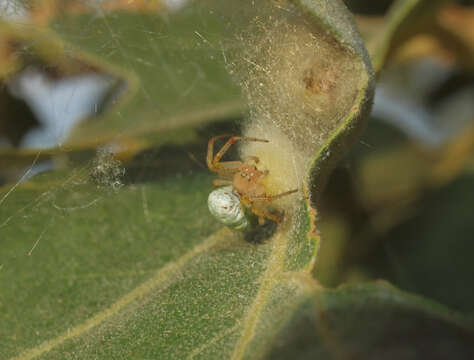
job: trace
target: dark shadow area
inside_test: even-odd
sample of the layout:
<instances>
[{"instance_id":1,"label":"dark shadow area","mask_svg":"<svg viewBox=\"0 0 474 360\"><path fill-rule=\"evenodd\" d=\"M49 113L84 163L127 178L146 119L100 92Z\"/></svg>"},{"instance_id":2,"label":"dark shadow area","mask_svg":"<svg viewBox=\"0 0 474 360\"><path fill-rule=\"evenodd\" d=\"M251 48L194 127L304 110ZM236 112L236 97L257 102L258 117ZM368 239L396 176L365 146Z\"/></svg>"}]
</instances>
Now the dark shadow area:
<instances>
[{"instance_id":1,"label":"dark shadow area","mask_svg":"<svg viewBox=\"0 0 474 360\"><path fill-rule=\"evenodd\" d=\"M0 84L0 138L2 137L8 141L13 147L18 147L24 137L30 130L40 126L40 123L26 102L11 95L4 84Z\"/></svg>"},{"instance_id":2,"label":"dark shadow area","mask_svg":"<svg viewBox=\"0 0 474 360\"><path fill-rule=\"evenodd\" d=\"M354 299L341 307L336 294L328 293L322 296L324 303L320 304L309 303L286 324L275 346L265 359L281 359L360 360L416 360L420 359L439 360L449 359L466 360L472 359L474 352L474 345L472 333L427 314L420 313L414 308L399 306L394 302L390 304L378 297L365 298L361 301ZM353 295L358 296L356 290Z\"/></svg>"},{"instance_id":3,"label":"dark shadow area","mask_svg":"<svg viewBox=\"0 0 474 360\"><path fill-rule=\"evenodd\" d=\"M473 89L474 87L474 74L465 72L460 69L456 69L452 74L430 91L427 97L426 102L429 107L434 108L444 100L464 90Z\"/></svg>"},{"instance_id":4,"label":"dark shadow area","mask_svg":"<svg viewBox=\"0 0 474 360\"><path fill-rule=\"evenodd\" d=\"M248 242L257 244L261 244L273 236L277 229L278 224L272 221L267 220L264 226L259 226L257 218L258 217L252 216L250 217L251 221L250 230L245 232L244 239Z\"/></svg>"},{"instance_id":5,"label":"dark shadow area","mask_svg":"<svg viewBox=\"0 0 474 360\"><path fill-rule=\"evenodd\" d=\"M240 131L236 125L240 120L240 119L229 119L225 121L216 122L200 128L196 131L198 135L195 141L180 145L164 145L157 147L148 149L138 154L129 162L125 166L125 176L123 180L127 184L153 182L165 177L186 175L195 172L210 172L206 164L207 146L210 138L217 135L230 133L235 134L240 134ZM230 160L239 158L237 147L234 146L226 153L225 158ZM223 145L224 141L216 143L215 153Z\"/></svg>"},{"instance_id":6,"label":"dark shadow area","mask_svg":"<svg viewBox=\"0 0 474 360\"><path fill-rule=\"evenodd\" d=\"M353 12L358 14L369 15L384 15L390 7L394 0L373 0L369 1L365 0L344 0L344 2L349 9Z\"/></svg>"},{"instance_id":7,"label":"dark shadow area","mask_svg":"<svg viewBox=\"0 0 474 360\"><path fill-rule=\"evenodd\" d=\"M474 297L472 256L474 249L474 176L465 175L436 191L431 192L426 198L417 215L399 226L378 241L378 246L366 257L364 266L372 272L375 277L384 278L401 288L433 299L458 310L465 311L474 311Z\"/></svg>"},{"instance_id":8,"label":"dark shadow area","mask_svg":"<svg viewBox=\"0 0 474 360\"><path fill-rule=\"evenodd\" d=\"M155 148L151 148L144 151L135 156L130 162L125 165L125 175L123 181L128 184L155 182L165 177L174 176L186 175L197 171L204 172L208 171L205 162L205 154L204 145L199 143L194 143L181 146L173 145L166 145Z\"/></svg>"}]
</instances>

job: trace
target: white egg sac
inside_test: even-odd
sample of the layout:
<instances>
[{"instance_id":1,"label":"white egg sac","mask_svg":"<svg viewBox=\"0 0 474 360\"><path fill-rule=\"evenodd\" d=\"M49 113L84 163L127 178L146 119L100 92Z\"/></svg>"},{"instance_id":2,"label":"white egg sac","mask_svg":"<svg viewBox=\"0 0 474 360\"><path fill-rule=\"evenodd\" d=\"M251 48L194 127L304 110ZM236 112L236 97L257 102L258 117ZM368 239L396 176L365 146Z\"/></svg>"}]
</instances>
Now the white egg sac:
<instances>
[{"instance_id":1,"label":"white egg sac","mask_svg":"<svg viewBox=\"0 0 474 360\"><path fill-rule=\"evenodd\" d=\"M211 192L208 198L208 206L212 215L223 224L236 230L242 230L248 227L248 221L245 214L244 208L240 202L239 196L232 191L232 186L227 186L225 187L219 188Z\"/></svg>"}]
</instances>

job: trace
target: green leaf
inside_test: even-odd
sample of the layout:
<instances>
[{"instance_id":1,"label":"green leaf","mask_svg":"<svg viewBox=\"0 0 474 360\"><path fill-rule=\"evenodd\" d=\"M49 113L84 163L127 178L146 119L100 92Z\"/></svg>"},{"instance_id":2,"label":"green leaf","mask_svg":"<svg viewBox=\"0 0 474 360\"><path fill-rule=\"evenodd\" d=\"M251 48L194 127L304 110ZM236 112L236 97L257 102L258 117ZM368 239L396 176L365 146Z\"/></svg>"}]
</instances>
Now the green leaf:
<instances>
[{"instance_id":1,"label":"green leaf","mask_svg":"<svg viewBox=\"0 0 474 360\"><path fill-rule=\"evenodd\" d=\"M316 290L314 295L285 327L277 344L267 358L272 359L385 359L443 359L447 358L470 359L474 353L474 317L467 318L462 314L431 301L402 291L383 281L343 286L333 290L325 289Z\"/></svg>"},{"instance_id":2,"label":"green leaf","mask_svg":"<svg viewBox=\"0 0 474 360\"><path fill-rule=\"evenodd\" d=\"M374 93L374 82L372 66L368 55L353 19L341 1L321 1L299 0L296 3L309 13L315 22L317 27L323 28L322 32L329 32L338 45L332 43L331 64L324 63L315 65L323 65L321 69L313 69L317 75L311 80L320 81L320 88L312 89L315 96L325 96L329 98L315 104L325 107L322 113L313 113L313 120L310 125L316 129L321 128L320 141L309 147L314 153L310 161L309 170L309 176L311 180L312 200L317 203L330 174L350 146L358 139L365 127L366 120L370 112ZM308 130L303 123L300 129L300 139L308 139ZM335 76L337 85L332 82ZM330 120L319 118L323 116ZM307 105L311 106L311 99ZM322 46L317 51L322 51ZM308 144L308 141L302 142Z\"/></svg>"},{"instance_id":3,"label":"green leaf","mask_svg":"<svg viewBox=\"0 0 474 360\"><path fill-rule=\"evenodd\" d=\"M216 229L215 223L208 217L196 217L199 212L206 214L206 192L209 181L207 176L196 176L178 181L173 177L156 186L131 187L115 192L89 182L88 172L79 170L71 173L40 176L11 192L4 191L1 197L1 240L2 244L0 277L1 285L0 311L2 315L1 358L7 358L25 349L57 336L80 323L144 281L158 268L174 261L187 251L192 249Z\"/></svg>"},{"instance_id":4,"label":"green leaf","mask_svg":"<svg viewBox=\"0 0 474 360\"><path fill-rule=\"evenodd\" d=\"M247 26L237 37L236 51L229 54L230 69L239 80L249 106L249 118L243 125L243 135L268 139L271 144L251 143L242 147L241 152L243 156L258 156L262 167L274 174L274 180L268 179L267 187L275 193L301 186L311 188L311 199L316 204L331 171L365 127L365 120L371 108L374 86L373 74L369 58L352 18L341 1L296 1L264 2L249 7L250 16L243 10L227 20L231 24L238 24L243 16L249 17Z\"/></svg>"},{"instance_id":5,"label":"green leaf","mask_svg":"<svg viewBox=\"0 0 474 360\"><path fill-rule=\"evenodd\" d=\"M111 78L110 90L98 101L98 113L81 122L64 146L70 151L86 150L105 143L115 142L131 151L130 143L134 144L134 152L148 146L162 144L164 138L168 142L183 143L196 136L192 129L211 122L240 116L244 107L238 88L231 78L225 66L225 56L221 40L229 31L218 17L210 13L203 16L200 4L172 14L148 10L142 12L117 10L101 12L94 7L78 13L66 6L63 13L58 10L48 17L48 24L20 23L0 24L0 54L4 54L0 79L7 83L28 66L35 66L54 79L89 73L99 73ZM17 151L2 150L0 154L3 162L14 157L28 162L37 155L35 151L27 150ZM4 119L19 132L22 118L13 120L15 114L9 114L16 109L7 106ZM55 149L54 153L61 153L62 147ZM45 2L46 11L50 4ZM16 48L21 44L21 52ZM36 12L41 13L41 6Z\"/></svg>"},{"instance_id":6,"label":"green leaf","mask_svg":"<svg viewBox=\"0 0 474 360\"><path fill-rule=\"evenodd\" d=\"M5 190L0 198L2 252L0 258L1 357L8 358L25 350L18 358L25 359L43 355L47 358L63 357L70 350L86 358L99 351L102 358L122 358L149 356L178 358L201 353L230 354L245 350L248 341L255 339L248 325L259 322L268 300L283 299L272 305L276 314L295 308L299 294L305 292L304 286L283 271L287 252L286 237L279 235L262 243L245 242L244 235L225 229L214 232L218 227L206 209L206 197L211 188L209 175L169 176L151 185L128 185L114 191L101 185L118 181L105 177L98 184L92 183L88 175L93 169L82 169L68 174L62 173L42 175L10 192ZM300 242L311 241L305 237Z\"/></svg>"},{"instance_id":7,"label":"green leaf","mask_svg":"<svg viewBox=\"0 0 474 360\"><path fill-rule=\"evenodd\" d=\"M196 2L190 8L169 18L169 23L162 18L117 12L103 14L65 17L57 22L59 29L71 28L65 38L90 52L103 50L119 72L133 71L154 79L155 72L167 80L163 83L146 82L136 88L136 96L111 109L104 117L81 127L71 141L90 137L92 143L109 131L108 126L133 136L193 125L199 107L208 106L211 99L228 99L217 78L216 90L209 81L189 87L193 97L180 98L182 87L194 75L188 54L196 55L193 64L206 69L204 55L195 49L197 44L221 56L220 37L213 38L213 28L223 26L233 35L222 40L227 66L220 75L226 79L228 69L238 80L249 103L249 120L244 125L244 135L263 137L270 141L255 148L253 141L241 148L241 156L252 155L260 157L259 167L269 170L265 190L271 195L297 188L300 193L271 203L273 210L284 212L284 220L243 234L220 228L206 210L206 197L210 190L210 177L197 172L172 173L165 166L155 169L154 182L120 184L121 167L112 157L101 155L89 166L38 177L27 183L5 189L0 197L0 237L2 244L0 279L1 329L1 356L21 359L88 358L256 358L265 356L280 330L315 289L310 277L319 240L314 227L315 215L309 200L316 201L331 169L361 131L373 94L373 77L367 54L348 12L339 0L246 3ZM187 129L158 140L158 144L189 141ZM160 71L142 62L145 46L155 52L154 61L162 64ZM206 31L186 21L197 12ZM168 72L173 58L184 73ZM113 37L105 44L94 37L102 32ZM158 97L160 106L153 107L147 96ZM180 162L179 154L169 156L170 162ZM188 38L196 30L198 41ZM166 54L154 46L162 43ZM135 37L145 42L134 46Z\"/></svg>"},{"instance_id":8,"label":"green leaf","mask_svg":"<svg viewBox=\"0 0 474 360\"><path fill-rule=\"evenodd\" d=\"M377 73L381 71L388 60L390 55L397 47L411 36L424 30L429 27L439 9L452 0L397 0L392 6L387 16L383 30L370 41L368 46L371 54L372 61L374 68Z\"/></svg>"},{"instance_id":9,"label":"green leaf","mask_svg":"<svg viewBox=\"0 0 474 360\"><path fill-rule=\"evenodd\" d=\"M99 118L85 123L76 130L69 142L71 146L85 142L96 141L101 142L122 136L133 136L146 137L152 133L154 142L160 139L155 134L171 130L194 126L213 120L239 115L243 107L239 99L239 92L225 68L225 59L219 41L226 33L225 24L215 15L211 13L201 14L203 5L197 4L174 14L164 14L153 12L140 12L112 11L99 16L94 12L82 15L70 14L55 19L50 26L71 46L77 50L88 54L111 67L120 68L126 81L126 91L118 107L114 107Z\"/></svg>"},{"instance_id":10,"label":"green leaf","mask_svg":"<svg viewBox=\"0 0 474 360\"><path fill-rule=\"evenodd\" d=\"M464 173L455 180L426 196L425 202L421 205L418 213L406 222L396 227L393 232L380 239L382 245L373 250L379 264L368 265L367 269L383 276L401 288L411 292L415 292L449 306L454 309L468 313L474 313L474 289L470 286L474 271L472 266L471 255L474 250L472 235L474 231L474 225L471 220L471 211L474 198L472 191L474 184L474 177L470 174Z\"/></svg>"}]
</instances>

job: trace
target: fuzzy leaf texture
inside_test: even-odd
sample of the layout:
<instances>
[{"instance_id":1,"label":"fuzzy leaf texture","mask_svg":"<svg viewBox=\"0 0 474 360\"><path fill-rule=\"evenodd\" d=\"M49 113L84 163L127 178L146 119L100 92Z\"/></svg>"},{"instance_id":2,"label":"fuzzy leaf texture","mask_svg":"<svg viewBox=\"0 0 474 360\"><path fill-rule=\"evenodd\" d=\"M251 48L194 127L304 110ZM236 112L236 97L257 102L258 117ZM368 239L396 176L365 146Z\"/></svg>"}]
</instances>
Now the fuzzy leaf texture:
<instances>
[{"instance_id":1,"label":"fuzzy leaf texture","mask_svg":"<svg viewBox=\"0 0 474 360\"><path fill-rule=\"evenodd\" d=\"M1 32L26 44L24 57L3 56L5 79L32 59L29 52L57 70L56 76L103 70L115 78L115 88L125 88L98 116L82 123L68 140L69 149L86 150L111 141L136 143L140 149L154 146L159 150L154 160L136 171L132 162L122 165L100 151L95 160L68 169L40 175L23 184L4 187L0 193L0 358L17 359L152 359L238 359L281 358L305 348L299 358L352 357L382 347L384 339L396 339L408 328L424 338L428 346L445 339L432 354L471 353L472 321L435 304L399 291L383 283L349 286L334 290L323 289L310 277L319 244L313 210L330 172L363 130L373 97L373 76L369 58L351 17L340 0L250 1L197 1L175 14L144 6L92 9L82 6L37 10L35 23ZM212 177L206 170L197 170L179 154L199 145L205 153L205 143L199 135L203 125L246 112L241 125L243 135L269 139L269 144L242 143L239 156L259 156L260 166L270 172L265 186L270 194L298 188L299 195L282 199L273 206L286 214L283 222L245 235L222 227L208 214L206 201ZM386 336L366 338L353 326L366 325L365 333L389 332ZM402 356L394 344L393 359ZM181 164L176 171L169 164ZM141 176L149 170L154 176Z\"/></svg>"}]
</instances>

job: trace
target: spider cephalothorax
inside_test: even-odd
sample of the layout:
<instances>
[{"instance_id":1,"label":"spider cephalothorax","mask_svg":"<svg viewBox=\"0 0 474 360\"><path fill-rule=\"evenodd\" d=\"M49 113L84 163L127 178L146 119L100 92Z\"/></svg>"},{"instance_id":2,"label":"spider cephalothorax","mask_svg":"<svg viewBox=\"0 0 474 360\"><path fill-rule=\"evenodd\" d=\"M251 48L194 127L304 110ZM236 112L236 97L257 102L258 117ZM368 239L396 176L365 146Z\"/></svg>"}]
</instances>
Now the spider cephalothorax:
<instances>
[{"instance_id":1,"label":"spider cephalothorax","mask_svg":"<svg viewBox=\"0 0 474 360\"><path fill-rule=\"evenodd\" d=\"M232 144L238 141L268 142L268 140L246 137L242 137L225 134L211 138L208 143L207 164L210 170L217 173L220 178L213 181L214 186L226 186L211 192L208 202L211 213L222 222L226 225L238 229L245 228L248 224L245 214L245 210L248 209L258 217L259 224L263 226L266 218L276 222L281 222L281 217L267 211L264 204L296 192L296 189L275 195L267 196L262 180L269 174L269 170L261 171L256 166L259 162L259 158L255 156L246 157L243 161L230 161L220 162L222 157ZM214 140L226 137L230 138L221 149L220 149L214 157Z\"/></svg>"},{"instance_id":2,"label":"spider cephalothorax","mask_svg":"<svg viewBox=\"0 0 474 360\"><path fill-rule=\"evenodd\" d=\"M261 197L265 196L265 189L261 181L268 173L268 171L263 172L258 170L255 165L249 165L244 162L244 163L238 170L233 177L232 183L234 191L240 196L249 197Z\"/></svg>"}]
</instances>

